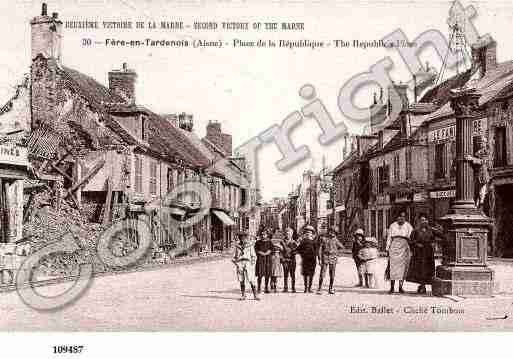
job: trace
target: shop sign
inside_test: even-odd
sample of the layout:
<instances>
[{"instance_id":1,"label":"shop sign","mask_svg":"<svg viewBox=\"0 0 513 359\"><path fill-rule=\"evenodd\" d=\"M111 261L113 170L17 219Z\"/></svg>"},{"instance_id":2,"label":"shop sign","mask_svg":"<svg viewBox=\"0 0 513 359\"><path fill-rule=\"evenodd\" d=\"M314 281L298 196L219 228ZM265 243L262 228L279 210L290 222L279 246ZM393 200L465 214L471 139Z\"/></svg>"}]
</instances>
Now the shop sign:
<instances>
[{"instance_id":1,"label":"shop sign","mask_svg":"<svg viewBox=\"0 0 513 359\"><path fill-rule=\"evenodd\" d=\"M436 142L448 140L454 140L456 136L456 125L453 125L441 128L428 132L428 142ZM486 124L484 119L475 119L473 122L473 136L482 135Z\"/></svg>"},{"instance_id":2,"label":"shop sign","mask_svg":"<svg viewBox=\"0 0 513 359\"><path fill-rule=\"evenodd\" d=\"M389 201L389 196L387 195L378 195L376 198L376 203L389 203L390 199Z\"/></svg>"},{"instance_id":3,"label":"shop sign","mask_svg":"<svg viewBox=\"0 0 513 359\"><path fill-rule=\"evenodd\" d=\"M413 201L416 202L421 202L426 200L426 193L422 192L420 193L414 193L413 197Z\"/></svg>"},{"instance_id":4,"label":"shop sign","mask_svg":"<svg viewBox=\"0 0 513 359\"><path fill-rule=\"evenodd\" d=\"M430 192L430 198L438 199L445 198L453 198L455 197L456 191L454 190L445 190L441 191L436 191Z\"/></svg>"},{"instance_id":5,"label":"shop sign","mask_svg":"<svg viewBox=\"0 0 513 359\"><path fill-rule=\"evenodd\" d=\"M398 203L410 202L410 200L408 195L403 195L405 196L396 197L395 202Z\"/></svg>"},{"instance_id":6,"label":"shop sign","mask_svg":"<svg viewBox=\"0 0 513 359\"><path fill-rule=\"evenodd\" d=\"M22 166L28 166L28 155L27 148L13 145L0 145L0 163L4 164L8 164Z\"/></svg>"}]
</instances>

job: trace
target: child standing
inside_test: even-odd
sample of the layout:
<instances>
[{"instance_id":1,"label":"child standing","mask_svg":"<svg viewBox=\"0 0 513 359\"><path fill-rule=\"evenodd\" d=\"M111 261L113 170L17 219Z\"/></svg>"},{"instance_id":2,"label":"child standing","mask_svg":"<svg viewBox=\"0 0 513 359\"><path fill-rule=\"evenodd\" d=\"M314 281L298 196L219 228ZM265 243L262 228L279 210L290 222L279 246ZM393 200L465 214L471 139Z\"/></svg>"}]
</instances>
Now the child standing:
<instances>
[{"instance_id":1,"label":"child standing","mask_svg":"<svg viewBox=\"0 0 513 359\"><path fill-rule=\"evenodd\" d=\"M363 243L363 248L359 249L358 256L361 261L359 268L359 275L365 278L365 286L368 288L376 288L376 274L378 263L379 252L378 251L378 240L374 237L366 237Z\"/></svg>"},{"instance_id":2,"label":"child standing","mask_svg":"<svg viewBox=\"0 0 513 359\"><path fill-rule=\"evenodd\" d=\"M274 240L273 241L271 261L272 265L271 276L271 288L276 294L277 290L277 278L283 276L283 271L281 263L282 259L282 254L283 248L278 241Z\"/></svg>"},{"instance_id":3,"label":"child standing","mask_svg":"<svg viewBox=\"0 0 513 359\"><path fill-rule=\"evenodd\" d=\"M253 245L250 240L248 233L242 231L239 235L239 243L235 245L235 249L234 256L232 260L236 267L237 278L240 283L241 295L242 293L241 300L246 300L245 287L245 282L249 281L255 300L260 300L257 295L254 278L253 270L256 260L256 254Z\"/></svg>"}]
</instances>

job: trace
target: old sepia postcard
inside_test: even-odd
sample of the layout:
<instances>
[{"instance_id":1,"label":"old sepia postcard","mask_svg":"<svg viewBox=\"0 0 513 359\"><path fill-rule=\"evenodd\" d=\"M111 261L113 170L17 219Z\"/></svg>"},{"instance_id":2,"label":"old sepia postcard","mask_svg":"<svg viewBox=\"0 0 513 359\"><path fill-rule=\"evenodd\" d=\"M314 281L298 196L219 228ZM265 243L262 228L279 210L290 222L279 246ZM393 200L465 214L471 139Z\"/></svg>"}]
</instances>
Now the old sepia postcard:
<instances>
[{"instance_id":1,"label":"old sepia postcard","mask_svg":"<svg viewBox=\"0 0 513 359\"><path fill-rule=\"evenodd\" d=\"M513 331L513 55L511 32L513 5L507 2L437 1L139 0L10 0L0 2L0 31L3 35L0 60L0 332L30 332L335 331ZM79 354L84 349L76 343L55 343L50 354Z\"/></svg>"}]
</instances>

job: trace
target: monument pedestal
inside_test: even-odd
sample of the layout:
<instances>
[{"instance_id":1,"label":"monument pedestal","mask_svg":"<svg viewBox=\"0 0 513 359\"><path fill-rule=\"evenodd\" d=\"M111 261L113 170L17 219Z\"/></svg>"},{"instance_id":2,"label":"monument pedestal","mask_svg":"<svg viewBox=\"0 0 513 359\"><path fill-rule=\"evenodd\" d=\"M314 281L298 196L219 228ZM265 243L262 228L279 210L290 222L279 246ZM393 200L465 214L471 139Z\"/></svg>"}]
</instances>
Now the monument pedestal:
<instances>
[{"instance_id":1,"label":"monument pedestal","mask_svg":"<svg viewBox=\"0 0 513 359\"><path fill-rule=\"evenodd\" d=\"M442 265L437 267L432 286L433 295L440 296L446 295L465 296L492 296L494 287L494 272L486 265L488 228L491 219L481 214L476 208L465 214L458 211L449 214L441 219L446 223L447 235L443 250L444 255Z\"/></svg>"}]
</instances>

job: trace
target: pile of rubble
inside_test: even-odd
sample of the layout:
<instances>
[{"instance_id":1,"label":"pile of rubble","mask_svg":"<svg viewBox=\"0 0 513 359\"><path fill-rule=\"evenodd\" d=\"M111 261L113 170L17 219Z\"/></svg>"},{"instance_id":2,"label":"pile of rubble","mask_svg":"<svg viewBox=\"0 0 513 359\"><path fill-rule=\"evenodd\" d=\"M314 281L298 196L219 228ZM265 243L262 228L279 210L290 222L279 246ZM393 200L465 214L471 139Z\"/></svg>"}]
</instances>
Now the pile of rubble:
<instances>
[{"instance_id":1,"label":"pile of rubble","mask_svg":"<svg viewBox=\"0 0 513 359\"><path fill-rule=\"evenodd\" d=\"M123 270L125 268L109 268L102 262L97 254L97 247L100 237L108 227L101 224L90 222L85 214L80 212L71 201L62 200L57 203L56 197L51 189L47 187L33 195L28 216L23 226L23 238L29 243L33 253L51 244L58 247L62 245L63 250L52 250L52 253L40 259L36 275L49 276L64 276L77 275L81 264L93 264L93 269L95 273ZM184 257L192 255L197 256L199 250L195 246L187 249L167 252L160 248L154 240L150 252L133 266L149 266L162 265L172 262L175 258ZM128 255L138 247L138 237L127 227L127 229L118 231L110 240L109 247L113 255L121 257ZM70 253L65 251L65 239L73 239L77 249Z\"/></svg>"},{"instance_id":2,"label":"pile of rubble","mask_svg":"<svg viewBox=\"0 0 513 359\"><path fill-rule=\"evenodd\" d=\"M32 252L37 251L50 244L62 242L66 236L71 236L75 239L79 249L71 253L57 251L41 259L38 271L43 274L52 276L73 275L78 273L79 265L83 263L93 263L95 272L105 271L105 267L96 256L96 247L98 239L105 228L101 224L88 222L82 214L65 199L55 204L55 197L50 189L46 189L34 195L31 204L29 217L23 226L23 236L32 245Z\"/></svg>"}]
</instances>

